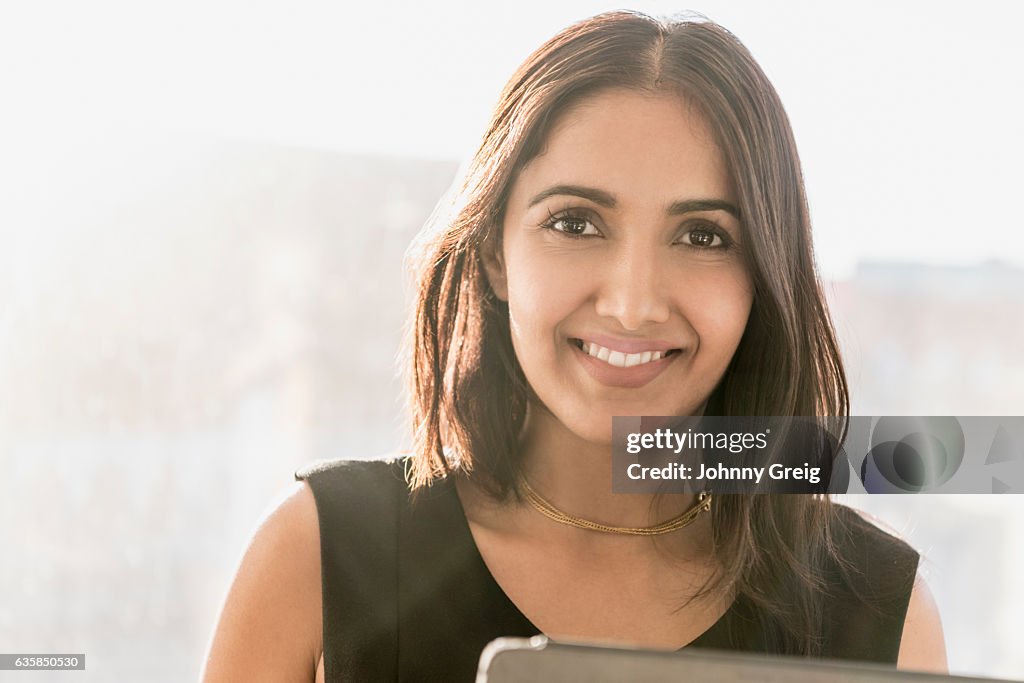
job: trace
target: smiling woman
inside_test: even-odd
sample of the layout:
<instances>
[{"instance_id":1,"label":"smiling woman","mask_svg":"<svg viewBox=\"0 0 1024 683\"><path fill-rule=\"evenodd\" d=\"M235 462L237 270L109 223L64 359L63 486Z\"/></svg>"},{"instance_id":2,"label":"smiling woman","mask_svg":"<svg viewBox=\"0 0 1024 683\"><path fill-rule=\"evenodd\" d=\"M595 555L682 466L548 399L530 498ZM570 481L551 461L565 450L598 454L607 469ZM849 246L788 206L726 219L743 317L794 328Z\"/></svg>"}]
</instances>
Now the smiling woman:
<instances>
[{"instance_id":1,"label":"smiling woman","mask_svg":"<svg viewBox=\"0 0 1024 683\"><path fill-rule=\"evenodd\" d=\"M846 415L848 390L815 270L801 171L788 121L772 87L744 47L723 28L708 22L665 22L622 11L598 16L564 30L532 55L506 86L450 216L441 212L416 243L416 309L409 330L409 391L416 451L393 462L327 462L299 471L300 486L257 533L226 603L207 664L207 681L268 677L337 680L472 680L482 647L495 637L535 635L659 648L706 647L872 661L938 670L945 668L941 627L924 585L915 582L918 553L827 498L791 495L627 495L611 493L611 417L617 415Z\"/></svg>"}]
</instances>

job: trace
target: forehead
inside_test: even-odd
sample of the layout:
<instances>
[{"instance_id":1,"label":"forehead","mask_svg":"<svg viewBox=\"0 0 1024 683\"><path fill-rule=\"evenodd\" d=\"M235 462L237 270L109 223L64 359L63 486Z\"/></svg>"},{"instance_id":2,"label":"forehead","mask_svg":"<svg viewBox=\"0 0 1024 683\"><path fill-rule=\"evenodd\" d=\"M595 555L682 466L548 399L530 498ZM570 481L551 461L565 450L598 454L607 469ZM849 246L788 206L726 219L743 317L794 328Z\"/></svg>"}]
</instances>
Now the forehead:
<instances>
[{"instance_id":1,"label":"forehead","mask_svg":"<svg viewBox=\"0 0 1024 683\"><path fill-rule=\"evenodd\" d=\"M623 202L664 203L695 198L734 199L726 163L709 127L698 108L681 96L667 93L651 94L629 90L609 90L587 97L561 114L552 127L539 155L530 161L519 174L513 194L520 189L534 189L542 185L570 182L604 189L620 197Z\"/></svg>"}]
</instances>

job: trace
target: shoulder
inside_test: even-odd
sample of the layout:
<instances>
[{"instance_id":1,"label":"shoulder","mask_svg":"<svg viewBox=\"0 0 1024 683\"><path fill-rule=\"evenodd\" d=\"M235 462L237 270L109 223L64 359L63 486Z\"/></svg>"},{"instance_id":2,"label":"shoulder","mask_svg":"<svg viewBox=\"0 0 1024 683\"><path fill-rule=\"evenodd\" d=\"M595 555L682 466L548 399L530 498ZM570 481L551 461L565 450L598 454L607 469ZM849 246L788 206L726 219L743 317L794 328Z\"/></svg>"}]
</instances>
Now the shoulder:
<instances>
[{"instance_id":1,"label":"shoulder","mask_svg":"<svg viewBox=\"0 0 1024 683\"><path fill-rule=\"evenodd\" d=\"M262 521L247 547L220 614L204 668L203 681L252 680L262 677L312 680L321 651L320 537L313 492L307 484L298 481Z\"/></svg>"},{"instance_id":2,"label":"shoulder","mask_svg":"<svg viewBox=\"0 0 1024 683\"><path fill-rule=\"evenodd\" d=\"M901 669L947 673L948 669L943 628L937 605L928 586L922 577L918 575L910 597L902 634L902 639L897 666Z\"/></svg>"},{"instance_id":3,"label":"shoulder","mask_svg":"<svg viewBox=\"0 0 1024 683\"><path fill-rule=\"evenodd\" d=\"M840 538L845 537L849 541L861 545L886 547L899 550L904 554L917 556L917 552L893 529L887 527L884 522L870 514L843 504L833 503L832 506L835 512L836 531L840 533Z\"/></svg>"},{"instance_id":4,"label":"shoulder","mask_svg":"<svg viewBox=\"0 0 1024 683\"><path fill-rule=\"evenodd\" d=\"M385 565L393 535L386 532L393 522L404 490L404 460L394 458L377 460L333 460L316 462L295 472L296 482L260 523L246 550L221 611L204 668L203 681L304 679L313 680L324 646L325 625L337 631L346 618L359 615L348 605L336 600L329 611L330 623L324 624L324 595L340 595L338 582L349 580L378 560Z\"/></svg>"},{"instance_id":5,"label":"shoulder","mask_svg":"<svg viewBox=\"0 0 1024 683\"><path fill-rule=\"evenodd\" d=\"M882 522L865 513L843 505L835 505L833 537L838 557L841 590L834 592L832 642L836 650L833 654L842 654L894 664L900 669L941 672L947 671L944 637L939 613L931 592L919 572L920 554L894 531L884 529Z\"/></svg>"},{"instance_id":6,"label":"shoulder","mask_svg":"<svg viewBox=\"0 0 1024 683\"><path fill-rule=\"evenodd\" d=\"M405 480L404 472L409 462L409 457L384 457L379 459L365 460L335 459L331 460L320 460L298 469L295 473L296 480L308 482L315 493L320 489L348 489L354 492L361 492L360 486L393 487L397 484L404 484Z\"/></svg>"},{"instance_id":7,"label":"shoulder","mask_svg":"<svg viewBox=\"0 0 1024 683\"><path fill-rule=\"evenodd\" d=\"M863 512L844 505L835 504L831 537L848 579L859 589L881 596L894 593L905 598L909 596L920 559L919 553L894 530L885 528L881 521Z\"/></svg>"},{"instance_id":8,"label":"shoulder","mask_svg":"<svg viewBox=\"0 0 1024 683\"><path fill-rule=\"evenodd\" d=\"M916 550L894 532L883 530L880 525L855 509L842 505L834 504L829 537L833 546L826 575L827 583L826 631L831 655L839 658L864 660L895 664L899 658L904 627L916 579L920 557Z\"/></svg>"},{"instance_id":9,"label":"shoulder","mask_svg":"<svg viewBox=\"0 0 1024 683\"><path fill-rule=\"evenodd\" d=\"M372 460L326 460L313 463L296 471L295 478L306 483L312 492L321 533L330 538L337 538L338 532L359 531L352 526L366 524L387 525L396 513L399 503L408 499L408 488L405 478L405 471L409 458L384 458Z\"/></svg>"}]
</instances>

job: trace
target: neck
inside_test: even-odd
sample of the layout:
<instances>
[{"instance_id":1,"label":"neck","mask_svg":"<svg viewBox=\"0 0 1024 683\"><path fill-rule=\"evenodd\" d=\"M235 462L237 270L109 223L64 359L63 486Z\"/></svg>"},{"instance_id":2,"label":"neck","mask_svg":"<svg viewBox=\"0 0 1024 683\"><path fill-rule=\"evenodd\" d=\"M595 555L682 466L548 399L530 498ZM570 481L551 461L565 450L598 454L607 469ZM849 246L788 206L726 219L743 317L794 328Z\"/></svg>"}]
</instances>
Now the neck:
<instances>
[{"instance_id":1,"label":"neck","mask_svg":"<svg viewBox=\"0 0 1024 683\"><path fill-rule=\"evenodd\" d=\"M631 494L611 493L612 459L611 444L586 441L564 428L556 418L543 409L530 409L521 442L524 474L533 489L562 513L610 526L623 527L647 527L659 524L680 514L697 503L693 494Z\"/></svg>"}]
</instances>

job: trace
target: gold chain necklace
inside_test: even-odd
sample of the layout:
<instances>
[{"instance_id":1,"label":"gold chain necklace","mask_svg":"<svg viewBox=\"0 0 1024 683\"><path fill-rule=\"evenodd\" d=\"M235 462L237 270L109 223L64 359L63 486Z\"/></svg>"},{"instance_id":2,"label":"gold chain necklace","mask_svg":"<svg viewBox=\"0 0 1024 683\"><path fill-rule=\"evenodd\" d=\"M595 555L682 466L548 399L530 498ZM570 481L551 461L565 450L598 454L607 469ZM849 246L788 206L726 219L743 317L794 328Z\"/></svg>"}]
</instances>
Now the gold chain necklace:
<instances>
[{"instance_id":1,"label":"gold chain necklace","mask_svg":"<svg viewBox=\"0 0 1024 683\"><path fill-rule=\"evenodd\" d=\"M711 510L712 496L711 492L701 492L695 505L678 516L660 524L648 527L624 527L610 526L573 516L559 510L536 492L523 476L521 481L527 499L534 508L543 515L554 521L581 529L587 529L606 533L645 536L665 534L681 529L689 525L703 512Z\"/></svg>"}]
</instances>

